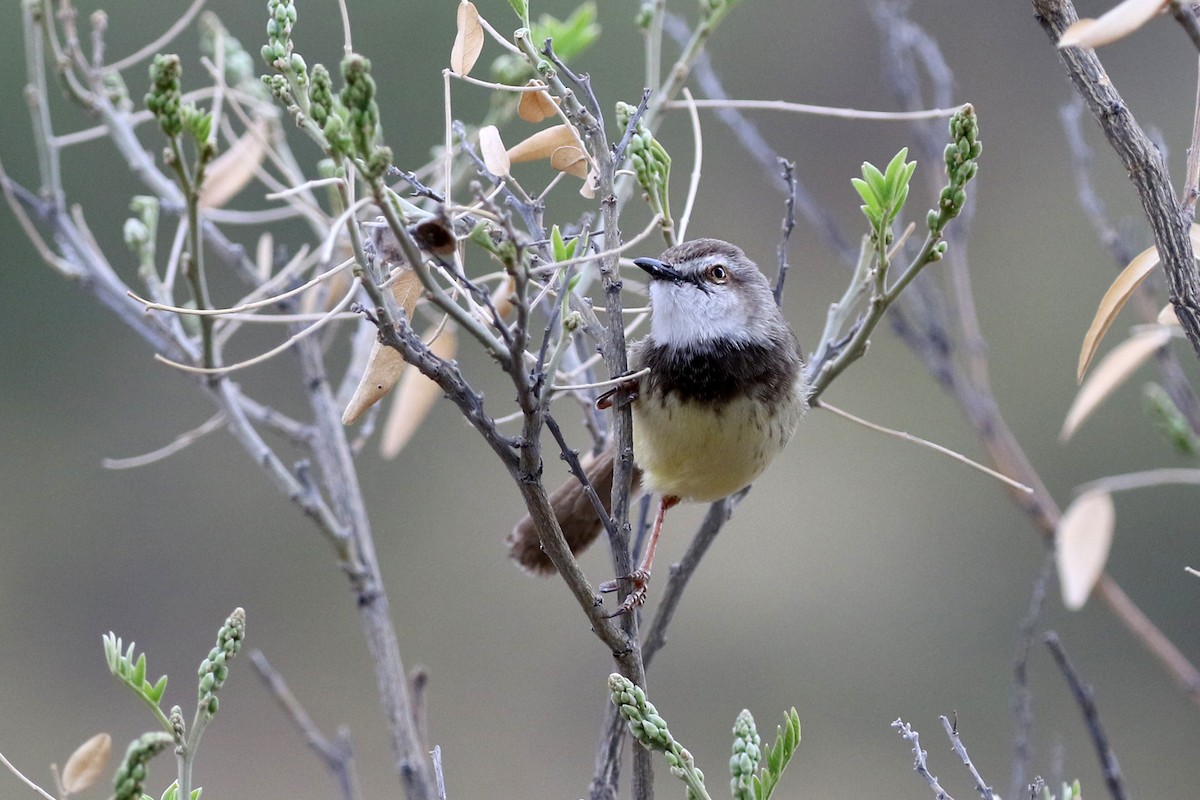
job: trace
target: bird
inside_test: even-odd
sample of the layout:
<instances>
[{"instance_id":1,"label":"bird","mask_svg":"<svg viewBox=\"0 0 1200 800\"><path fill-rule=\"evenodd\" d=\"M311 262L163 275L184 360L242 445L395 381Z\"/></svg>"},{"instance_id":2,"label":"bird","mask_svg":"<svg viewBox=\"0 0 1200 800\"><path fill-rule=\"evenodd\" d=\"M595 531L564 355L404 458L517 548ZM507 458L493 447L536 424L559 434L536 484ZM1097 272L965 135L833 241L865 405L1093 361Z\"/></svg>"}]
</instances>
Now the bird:
<instances>
[{"instance_id":1,"label":"bird","mask_svg":"<svg viewBox=\"0 0 1200 800\"><path fill-rule=\"evenodd\" d=\"M632 401L634 486L657 494L660 500L642 561L633 574L599 585L600 592L614 591L627 581L633 588L614 615L626 613L645 601L653 559L667 510L681 502L713 502L741 490L757 479L789 442L808 408L808 387L801 348L778 307L768 278L740 248L721 239L701 238L670 247L658 258L636 258L632 262L647 274L650 300L650 333L629 345L629 379L601 398L600 406L623 394ZM581 552L604 527L581 482L572 477L549 498L572 553ZM528 572L552 574L555 568L542 550L531 519L526 516L507 538L511 557ZM583 463L585 473L609 512L614 456L612 446Z\"/></svg>"}]
</instances>

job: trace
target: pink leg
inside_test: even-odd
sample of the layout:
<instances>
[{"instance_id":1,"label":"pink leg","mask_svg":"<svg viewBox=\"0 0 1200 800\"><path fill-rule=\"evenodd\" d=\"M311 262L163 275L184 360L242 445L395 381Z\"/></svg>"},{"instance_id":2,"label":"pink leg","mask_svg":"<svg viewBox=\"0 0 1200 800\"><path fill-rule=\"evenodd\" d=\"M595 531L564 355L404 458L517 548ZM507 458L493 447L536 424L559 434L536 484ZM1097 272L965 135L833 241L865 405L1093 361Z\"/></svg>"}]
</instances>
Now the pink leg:
<instances>
[{"instance_id":1,"label":"pink leg","mask_svg":"<svg viewBox=\"0 0 1200 800\"><path fill-rule=\"evenodd\" d=\"M642 561L637 570L628 576L603 583L598 587L601 592L612 592L617 590L624 580L633 583L633 588L621 605L611 616L617 616L627 613L645 602L653 561L664 520L666 511L680 502L679 496L667 495L661 499Z\"/></svg>"}]
</instances>

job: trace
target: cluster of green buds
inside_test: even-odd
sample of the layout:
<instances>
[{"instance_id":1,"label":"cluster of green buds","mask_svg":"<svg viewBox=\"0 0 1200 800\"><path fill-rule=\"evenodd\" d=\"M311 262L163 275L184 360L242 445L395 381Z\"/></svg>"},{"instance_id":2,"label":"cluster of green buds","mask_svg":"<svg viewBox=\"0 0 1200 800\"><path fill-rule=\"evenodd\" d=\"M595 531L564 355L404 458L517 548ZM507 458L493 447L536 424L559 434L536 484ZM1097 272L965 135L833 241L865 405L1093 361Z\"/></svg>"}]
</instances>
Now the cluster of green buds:
<instances>
[{"instance_id":1,"label":"cluster of green buds","mask_svg":"<svg viewBox=\"0 0 1200 800\"><path fill-rule=\"evenodd\" d=\"M156 755L175 743L171 734L160 731L146 733L131 743L121 764L114 778L114 800L142 800L144 784L146 779L148 762Z\"/></svg>"},{"instance_id":2,"label":"cluster of green buds","mask_svg":"<svg viewBox=\"0 0 1200 800\"><path fill-rule=\"evenodd\" d=\"M246 619L244 610L239 607L233 611L219 631L216 645L199 667L199 707L210 716L216 713L218 709L217 693L223 686L228 676L228 663L240 650L244 640Z\"/></svg>"},{"instance_id":3,"label":"cluster of green buds","mask_svg":"<svg viewBox=\"0 0 1200 800\"><path fill-rule=\"evenodd\" d=\"M653 211L661 216L663 229L673 228L669 199L669 178L671 158L663 146L639 120L629 140L627 154L633 166L636 178L643 191L643 195ZM627 130L632 121L636 107L619 101L616 107L616 116L619 127Z\"/></svg>"},{"instance_id":4,"label":"cluster of green buds","mask_svg":"<svg viewBox=\"0 0 1200 800\"><path fill-rule=\"evenodd\" d=\"M207 160L215 154L215 143L212 136L212 115L191 103L184 103L182 99L181 82L182 66L178 54L160 54L155 56L149 68L150 88L144 98L146 106L158 122L165 135L174 142L182 133L187 132L196 140L202 160ZM168 149L168 159L176 158L177 152L173 149Z\"/></svg>"},{"instance_id":5,"label":"cluster of green buds","mask_svg":"<svg viewBox=\"0 0 1200 800\"><path fill-rule=\"evenodd\" d=\"M347 122L350 137L356 154L367 163L368 178L382 173L391 162L391 152L386 148L375 145L379 137L379 110L376 100L376 85L371 74L371 64L368 58L352 53L343 58L341 69L344 84L340 94L340 100L347 113Z\"/></svg>"},{"instance_id":6,"label":"cluster of green buds","mask_svg":"<svg viewBox=\"0 0 1200 800\"><path fill-rule=\"evenodd\" d=\"M950 118L949 129L951 140L944 152L948 182L941 192L937 209L929 210L927 221L931 234L938 236L946 224L960 213L966 201L966 184L976 176L978 168L977 160L981 153L982 145L978 138L978 120L972 105L967 104Z\"/></svg>"},{"instance_id":7,"label":"cluster of green buds","mask_svg":"<svg viewBox=\"0 0 1200 800\"><path fill-rule=\"evenodd\" d=\"M165 135L172 138L181 134L183 130L181 79L182 66L178 54L160 54L156 54L149 68L151 86L144 99L147 108L158 122Z\"/></svg>"},{"instance_id":8,"label":"cluster of green buds","mask_svg":"<svg viewBox=\"0 0 1200 800\"><path fill-rule=\"evenodd\" d=\"M754 777L762 760L761 739L756 729L755 722L750 711L744 708L736 719L733 729L734 737L730 762L731 792L734 800L755 800Z\"/></svg>"},{"instance_id":9,"label":"cluster of green buds","mask_svg":"<svg viewBox=\"0 0 1200 800\"><path fill-rule=\"evenodd\" d=\"M663 753L673 775L688 784L688 798L707 797L703 782L703 773L696 767L692 754L673 738L664 719L658 715L656 708L647 699L643 690L621 675L614 673L609 676L609 687L612 701L626 721L631 735L644 747Z\"/></svg>"},{"instance_id":10,"label":"cluster of green buds","mask_svg":"<svg viewBox=\"0 0 1200 800\"><path fill-rule=\"evenodd\" d=\"M261 54L267 64L282 73L287 74L292 68L293 45L291 39L292 30L297 20L297 13L294 3L290 0L269 0L268 7L269 17L267 25L267 44L262 47Z\"/></svg>"}]
</instances>

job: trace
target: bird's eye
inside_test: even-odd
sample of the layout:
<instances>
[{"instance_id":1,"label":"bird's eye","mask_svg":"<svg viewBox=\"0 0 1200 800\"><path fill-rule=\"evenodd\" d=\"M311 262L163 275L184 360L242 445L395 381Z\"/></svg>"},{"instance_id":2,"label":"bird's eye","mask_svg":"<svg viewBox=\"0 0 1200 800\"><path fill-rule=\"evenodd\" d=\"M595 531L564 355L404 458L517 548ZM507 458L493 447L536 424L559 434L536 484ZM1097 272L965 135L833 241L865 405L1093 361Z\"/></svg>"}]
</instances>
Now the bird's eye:
<instances>
[{"instance_id":1,"label":"bird's eye","mask_svg":"<svg viewBox=\"0 0 1200 800\"><path fill-rule=\"evenodd\" d=\"M725 266L717 264L708 268L706 272L706 276L712 283L723 284L728 280L728 272Z\"/></svg>"}]
</instances>

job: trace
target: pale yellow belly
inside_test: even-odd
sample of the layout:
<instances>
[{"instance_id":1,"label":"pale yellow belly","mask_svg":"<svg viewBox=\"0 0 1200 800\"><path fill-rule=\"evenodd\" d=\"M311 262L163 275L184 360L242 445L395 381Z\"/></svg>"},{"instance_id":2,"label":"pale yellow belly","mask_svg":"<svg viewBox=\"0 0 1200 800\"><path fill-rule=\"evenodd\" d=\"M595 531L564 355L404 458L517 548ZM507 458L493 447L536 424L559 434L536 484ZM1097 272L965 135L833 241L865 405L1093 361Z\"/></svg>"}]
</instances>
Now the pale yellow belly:
<instances>
[{"instance_id":1,"label":"pale yellow belly","mask_svg":"<svg viewBox=\"0 0 1200 800\"><path fill-rule=\"evenodd\" d=\"M709 502L719 499L748 485L770 464L790 438L803 412L803 404L799 402L779 405L773 418L769 418L764 403L743 396L723 405L718 413L712 406L690 403L684 404L672 397L664 404L655 399L641 399L633 404L633 436L635 460L644 472L643 482L647 488L665 495L674 495L686 500Z\"/></svg>"}]
</instances>

